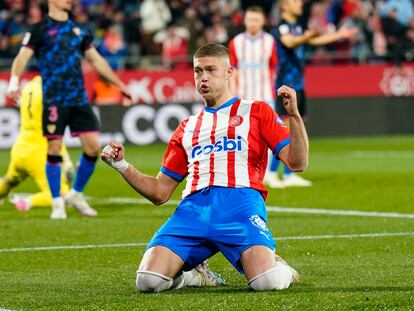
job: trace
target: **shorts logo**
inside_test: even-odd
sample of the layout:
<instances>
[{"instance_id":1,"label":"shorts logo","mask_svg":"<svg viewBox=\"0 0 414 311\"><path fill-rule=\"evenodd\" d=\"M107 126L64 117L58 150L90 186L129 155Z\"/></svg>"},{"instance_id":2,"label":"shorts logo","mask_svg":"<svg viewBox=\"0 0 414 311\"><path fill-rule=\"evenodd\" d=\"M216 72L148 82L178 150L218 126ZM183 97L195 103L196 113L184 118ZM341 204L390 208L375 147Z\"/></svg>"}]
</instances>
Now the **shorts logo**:
<instances>
[{"instance_id":1,"label":"shorts logo","mask_svg":"<svg viewBox=\"0 0 414 311\"><path fill-rule=\"evenodd\" d=\"M249 219L252 224L253 225L263 231L267 232L269 231L265 222L257 215L252 215L254 216L249 217Z\"/></svg>"},{"instance_id":2,"label":"shorts logo","mask_svg":"<svg viewBox=\"0 0 414 311\"><path fill-rule=\"evenodd\" d=\"M48 124L47 127L48 132L51 134L53 134L56 130L56 125L54 124Z\"/></svg>"},{"instance_id":3,"label":"shorts logo","mask_svg":"<svg viewBox=\"0 0 414 311\"><path fill-rule=\"evenodd\" d=\"M229 126L235 127L241 125L243 121L243 120L242 116L236 115L237 116L232 116L229 121Z\"/></svg>"},{"instance_id":4,"label":"shorts logo","mask_svg":"<svg viewBox=\"0 0 414 311\"><path fill-rule=\"evenodd\" d=\"M221 152L226 151L224 152L233 151L241 151L242 149L242 141L241 136L238 136L237 139L230 139L226 136L224 136L223 139L219 140L213 145L211 144L203 146L198 145L194 146L191 152L191 158L197 158L202 156L203 155L208 155L212 153Z\"/></svg>"}]
</instances>

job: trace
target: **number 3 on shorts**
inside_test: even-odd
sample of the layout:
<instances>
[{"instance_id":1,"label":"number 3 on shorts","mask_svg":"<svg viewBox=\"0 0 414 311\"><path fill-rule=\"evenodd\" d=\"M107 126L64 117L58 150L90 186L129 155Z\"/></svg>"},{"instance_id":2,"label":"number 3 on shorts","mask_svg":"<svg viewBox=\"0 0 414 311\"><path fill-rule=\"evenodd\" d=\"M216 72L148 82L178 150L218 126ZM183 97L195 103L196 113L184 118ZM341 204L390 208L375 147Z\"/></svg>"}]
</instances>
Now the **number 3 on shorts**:
<instances>
[{"instance_id":1,"label":"number 3 on shorts","mask_svg":"<svg viewBox=\"0 0 414 311\"><path fill-rule=\"evenodd\" d=\"M58 119L58 110L56 106L50 106L49 108L48 106L49 114L48 120L51 122L56 122Z\"/></svg>"}]
</instances>

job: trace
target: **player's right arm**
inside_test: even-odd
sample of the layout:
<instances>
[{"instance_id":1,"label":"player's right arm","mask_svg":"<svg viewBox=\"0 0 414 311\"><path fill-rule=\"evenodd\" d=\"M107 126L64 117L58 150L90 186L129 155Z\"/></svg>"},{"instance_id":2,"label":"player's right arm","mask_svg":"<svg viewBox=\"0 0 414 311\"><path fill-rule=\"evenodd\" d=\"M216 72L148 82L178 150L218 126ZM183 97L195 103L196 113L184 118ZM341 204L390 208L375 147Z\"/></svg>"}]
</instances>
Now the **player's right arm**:
<instances>
[{"instance_id":1,"label":"player's right arm","mask_svg":"<svg viewBox=\"0 0 414 311\"><path fill-rule=\"evenodd\" d=\"M134 168L132 164L128 163L124 158L125 153L125 149L123 145L111 141L108 146L103 151L101 154L101 159L106 163L116 169L134 190L155 204L160 205L166 202L170 197L180 182L160 171L156 177L146 175Z\"/></svg>"},{"instance_id":2,"label":"player's right arm","mask_svg":"<svg viewBox=\"0 0 414 311\"><path fill-rule=\"evenodd\" d=\"M299 36L295 36L289 33L280 37L280 40L283 45L290 49L295 48L300 45L307 44L309 40L317 35L317 32L313 30L306 30L304 34Z\"/></svg>"},{"instance_id":3,"label":"player's right arm","mask_svg":"<svg viewBox=\"0 0 414 311\"><path fill-rule=\"evenodd\" d=\"M19 80L21 76L25 69L28 62L34 53L32 49L27 47L23 46L19 51L13 62L11 70L11 75L8 88L8 93L15 103L18 102L20 96L19 85Z\"/></svg>"}]
</instances>

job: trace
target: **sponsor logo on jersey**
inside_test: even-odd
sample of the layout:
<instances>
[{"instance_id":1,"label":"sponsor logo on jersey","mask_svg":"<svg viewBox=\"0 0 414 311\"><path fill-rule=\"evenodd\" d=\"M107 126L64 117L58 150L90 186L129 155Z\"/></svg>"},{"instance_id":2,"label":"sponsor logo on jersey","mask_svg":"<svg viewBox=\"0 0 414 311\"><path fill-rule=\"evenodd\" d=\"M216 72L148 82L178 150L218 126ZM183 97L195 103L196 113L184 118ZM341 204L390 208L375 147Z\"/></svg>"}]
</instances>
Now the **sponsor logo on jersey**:
<instances>
[{"instance_id":1,"label":"sponsor logo on jersey","mask_svg":"<svg viewBox=\"0 0 414 311\"><path fill-rule=\"evenodd\" d=\"M235 127L241 125L243 121L243 117L238 115L234 116L232 116L229 121L229 126Z\"/></svg>"},{"instance_id":2,"label":"sponsor logo on jersey","mask_svg":"<svg viewBox=\"0 0 414 311\"><path fill-rule=\"evenodd\" d=\"M194 146L191 152L191 159L200 157L204 155L210 155L211 153L224 152L237 151L241 151L242 149L242 141L241 136L238 136L237 139L230 139L226 136L224 136L221 140L217 141L214 145L210 144L203 146L198 145Z\"/></svg>"},{"instance_id":3,"label":"sponsor logo on jersey","mask_svg":"<svg viewBox=\"0 0 414 311\"><path fill-rule=\"evenodd\" d=\"M52 28L50 29L49 29L47 33L48 33L49 36L54 36L58 33L58 29L56 28Z\"/></svg>"}]
</instances>

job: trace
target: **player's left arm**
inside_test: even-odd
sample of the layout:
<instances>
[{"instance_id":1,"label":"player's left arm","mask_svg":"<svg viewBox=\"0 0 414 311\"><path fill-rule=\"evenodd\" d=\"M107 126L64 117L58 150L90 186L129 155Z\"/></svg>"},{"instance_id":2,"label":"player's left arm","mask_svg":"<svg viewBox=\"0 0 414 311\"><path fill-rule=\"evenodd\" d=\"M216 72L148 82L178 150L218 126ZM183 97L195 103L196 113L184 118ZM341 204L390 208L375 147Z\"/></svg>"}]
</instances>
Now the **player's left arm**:
<instances>
[{"instance_id":1,"label":"player's left arm","mask_svg":"<svg viewBox=\"0 0 414 311\"><path fill-rule=\"evenodd\" d=\"M290 169L293 171L302 171L306 168L308 163L309 145L307 133L302 119L298 110L295 90L286 86L282 86L277 91L277 95L282 97L284 107L287 112L289 117L290 143L281 149L278 154L279 159Z\"/></svg>"},{"instance_id":2,"label":"player's left arm","mask_svg":"<svg viewBox=\"0 0 414 311\"><path fill-rule=\"evenodd\" d=\"M126 85L119 78L111 68L107 62L98 52L94 46L90 46L84 53L85 58L93 67L99 74L105 78L111 83L120 89L121 93L125 97L130 101L132 98L132 96Z\"/></svg>"},{"instance_id":3,"label":"player's left arm","mask_svg":"<svg viewBox=\"0 0 414 311\"><path fill-rule=\"evenodd\" d=\"M346 26L342 26L338 31L331 33L323 34L312 38L307 41L308 44L315 46L325 45L333 42L346 39L347 40L351 39L356 33L357 35L358 30L355 26L350 28Z\"/></svg>"}]
</instances>

